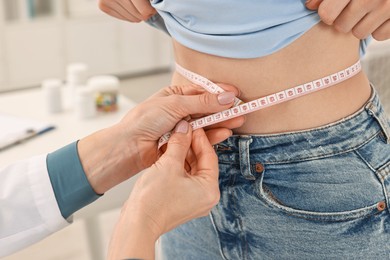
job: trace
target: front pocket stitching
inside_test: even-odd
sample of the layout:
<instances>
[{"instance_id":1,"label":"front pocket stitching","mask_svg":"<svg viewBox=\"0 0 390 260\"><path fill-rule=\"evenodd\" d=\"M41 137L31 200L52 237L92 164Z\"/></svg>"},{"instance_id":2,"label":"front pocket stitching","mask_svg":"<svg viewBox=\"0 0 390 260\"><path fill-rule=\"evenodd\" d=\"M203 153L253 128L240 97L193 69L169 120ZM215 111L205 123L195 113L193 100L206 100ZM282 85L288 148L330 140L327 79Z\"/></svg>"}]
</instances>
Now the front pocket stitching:
<instances>
[{"instance_id":1,"label":"front pocket stitching","mask_svg":"<svg viewBox=\"0 0 390 260\"><path fill-rule=\"evenodd\" d=\"M283 206L282 203L278 204L277 201L274 201L265 193L260 181L258 181L256 185L256 193L260 199L266 203L269 207L278 209L288 215L305 219L310 220L315 220L325 222L342 222L359 218L365 218L382 212L377 209L377 202L373 205L358 209L349 211L337 212L313 212L291 208L292 207Z\"/></svg>"},{"instance_id":2,"label":"front pocket stitching","mask_svg":"<svg viewBox=\"0 0 390 260\"><path fill-rule=\"evenodd\" d=\"M382 174L383 170L390 166L390 161L381 166L377 169L374 168L359 152L360 151L355 150L355 152L358 156L367 166L368 167L374 172L381 183L385 180L388 175L390 175L390 171L386 174Z\"/></svg>"},{"instance_id":3,"label":"front pocket stitching","mask_svg":"<svg viewBox=\"0 0 390 260\"><path fill-rule=\"evenodd\" d=\"M358 157L359 158L363 161L370 170L375 173L376 171L374 167L358 152L360 151L354 150L354 152Z\"/></svg>"},{"instance_id":4,"label":"front pocket stitching","mask_svg":"<svg viewBox=\"0 0 390 260\"><path fill-rule=\"evenodd\" d=\"M267 164L274 164L272 165L287 163L302 162L306 161L313 160L321 159L339 155L351 152L353 152L358 149L365 145L377 136L380 131L378 131L372 136L367 139L366 140L366 141L354 147L349 148L349 149L334 153L323 154L319 156L308 157L304 158L299 158L286 160L276 161L268 161Z\"/></svg>"}]
</instances>

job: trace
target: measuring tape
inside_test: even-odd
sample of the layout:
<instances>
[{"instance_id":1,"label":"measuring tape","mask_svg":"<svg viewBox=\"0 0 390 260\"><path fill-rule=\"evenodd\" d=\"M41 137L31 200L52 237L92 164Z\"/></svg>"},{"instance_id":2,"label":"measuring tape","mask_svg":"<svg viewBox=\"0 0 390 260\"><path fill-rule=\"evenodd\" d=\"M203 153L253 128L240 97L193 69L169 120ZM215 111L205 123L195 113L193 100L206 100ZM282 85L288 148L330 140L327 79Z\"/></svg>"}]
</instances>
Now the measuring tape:
<instances>
[{"instance_id":1,"label":"measuring tape","mask_svg":"<svg viewBox=\"0 0 390 260\"><path fill-rule=\"evenodd\" d=\"M246 103L237 98L235 99L233 107L229 109L201 118L195 120L190 122L193 129L194 130L218 123L265 108L300 97L325 88L335 85L352 77L361 71L361 65L360 60L351 66L334 74L312 81L269 95L260 98ZM224 90L214 83L207 79L182 67L178 64L176 64L176 71L193 83L202 87L208 91L208 92L218 94L224 92ZM158 144L158 150L162 146L167 143L172 133L171 131L161 137Z\"/></svg>"},{"instance_id":2,"label":"measuring tape","mask_svg":"<svg viewBox=\"0 0 390 260\"><path fill-rule=\"evenodd\" d=\"M215 94L219 94L226 91L220 87L206 78L202 76L188 70L176 63L176 71L184 77L193 83L197 85L201 86L209 92ZM232 106L237 106L244 103L244 102L236 97L234 100L234 105Z\"/></svg>"}]
</instances>

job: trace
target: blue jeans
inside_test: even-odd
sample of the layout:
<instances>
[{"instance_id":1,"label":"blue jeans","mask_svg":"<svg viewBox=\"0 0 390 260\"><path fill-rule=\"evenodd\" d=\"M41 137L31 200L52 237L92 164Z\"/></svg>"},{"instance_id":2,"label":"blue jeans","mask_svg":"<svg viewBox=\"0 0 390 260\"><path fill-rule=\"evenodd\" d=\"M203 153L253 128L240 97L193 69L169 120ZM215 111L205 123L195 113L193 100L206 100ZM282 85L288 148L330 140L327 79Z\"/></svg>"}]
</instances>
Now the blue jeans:
<instances>
[{"instance_id":1,"label":"blue jeans","mask_svg":"<svg viewBox=\"0 0 390 260\"><path fill-rule=\"evenodd\" d=\"M377 95L373 90L373 95L363 108L347 118L319 128L282 134L242 136L234 136L218 145L221 199L219 204L213 209L209 217L199 218L179 227L161 238L163 260L178 259L354 259L390 259L390 126Z\"/></svg>"}]
</instances>

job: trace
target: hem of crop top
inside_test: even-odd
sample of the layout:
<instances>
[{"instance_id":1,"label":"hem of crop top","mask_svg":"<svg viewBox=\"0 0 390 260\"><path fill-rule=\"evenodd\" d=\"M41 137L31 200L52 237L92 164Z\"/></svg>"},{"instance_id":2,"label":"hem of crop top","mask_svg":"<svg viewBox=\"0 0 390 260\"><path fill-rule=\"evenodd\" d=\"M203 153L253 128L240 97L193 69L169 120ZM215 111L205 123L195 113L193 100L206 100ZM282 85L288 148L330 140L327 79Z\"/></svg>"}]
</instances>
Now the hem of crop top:
<instances>
[{"instance_id":1,"label":"hem of crop top","mask_svg":"<svg viewBox=\"0 0 390 260\"><path fill-rule=\"evenodd\" d=\"M178 42L186 47L204 53L229 58L240 58L242 59L257 58L266 56L276 52L289 45L293 42L301 37L305 33L320 22L319 16L315 13L299 20L298 26L302 26L302 30L297 33L291 35L284 40L268 48L258 48L258 46L265 43L259 42L259 33L234 35L214 35L198 33L190 30L186 28L176 21L170 14L162 12L157 13L145 22L150 25L166 33ZM366 51L368 45L372 39L370 35L367 39L361 40L360 47L360 56L363 57ZM177 26L172 26L172 24L177 24ZM266 39L261 39L261 41L266 41Z\"/></svg>"}]
</instances>

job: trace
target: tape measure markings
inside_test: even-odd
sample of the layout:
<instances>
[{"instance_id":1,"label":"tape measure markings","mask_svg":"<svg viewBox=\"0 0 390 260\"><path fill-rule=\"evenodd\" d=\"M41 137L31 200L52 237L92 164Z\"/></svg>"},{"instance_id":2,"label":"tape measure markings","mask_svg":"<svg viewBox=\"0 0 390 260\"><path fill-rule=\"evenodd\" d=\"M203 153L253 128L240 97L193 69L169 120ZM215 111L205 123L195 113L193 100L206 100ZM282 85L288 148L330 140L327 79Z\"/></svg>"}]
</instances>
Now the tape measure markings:
<instances>
[{"instance_id":1,"label":"tape measure markings","mask_svg":"<svg viewBox=\"0 0 390 260\"><path fill-rule=\"evenodd\" d=\"M195 120L190 123L193 129L194 130L218 123L243 115L256 111L306 95L319 90L324 89L339 83L348 79L359 73L361 70L361 65L360 60L351 66L334 74L297 86L245 103L243 103L240 99L236 98L233 107L229 109L201 118ZM216 94L224 92L224 90L211 81L176 64L176 70L182 75L193 83L201 86L211 93L216 93ZM162 136L159 141L158 149L168 141L171 135L171 131Z\"/></svg>"},{"instance_id":2,"label":"tape measure markings","mask_svg":"<svg viewBox=\"0 0 390 260\"><path fill-rule=\"evenodd\" d=\"M215 94L219 94L223 92L224 92L224 90L216 84L211 81L208 79L200 75L195 73L188 70L176 63L176 71L193 83L203 87L205 89L209 92ZM244 102L236 97L234 101L234 106L244 103Z\"/></svg>"}]
</instances>

